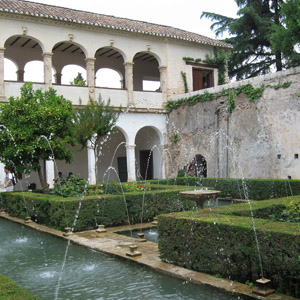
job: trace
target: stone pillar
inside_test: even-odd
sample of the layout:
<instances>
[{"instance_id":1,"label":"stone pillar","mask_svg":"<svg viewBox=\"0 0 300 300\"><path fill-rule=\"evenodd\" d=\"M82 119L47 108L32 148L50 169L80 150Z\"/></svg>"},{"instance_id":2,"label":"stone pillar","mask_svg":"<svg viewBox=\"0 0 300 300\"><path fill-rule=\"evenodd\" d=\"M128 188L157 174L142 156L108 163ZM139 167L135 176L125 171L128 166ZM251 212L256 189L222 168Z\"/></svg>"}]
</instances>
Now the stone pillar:
<instances>
[{"instance_id":1,"label":"stone pillar","mask_svg":"<svg viewBox=\"0 0 300 300\"><path fill-rule=\"evenodd\" d=\"M62 75L61 73L57 73L54 75L55 79L55 83L59 85L61 85L61 81Z\"/></svg>"},{"instance_id":2,"label":"stone pillar","mask_svg":"<svg viewBox=\"0 0 300 300\"><path fill-rule=\"evenodd\" d=\"M126 145L126 151L127 163L127 167L128 181L136 181L136 177L135 160L135 146L137 145Z\"/></svg>"},{"instance_id":3,"label":"stone pillar","mask_svg":"<svg viewBox=\"0 0 300 300\"><path fill-rule=\"evenodd\" d=\"M24 75L25 71L20 69L16 71L17 77L17 81L20 82L24 82Z\"/></svg>"},{"instance_id":4,"label":"stone pillar","mask_svg":"<svg viewBox=\"0 0 300 300\"><path fill-rule=\"evenodd\" d=\"M162 93L162 105L164 108L164 105L167 101L167 67L165 66L161 66L158 68L160 72L160 89Z\"/></svg>"},{"instance_id":5,"label":"stone pillar","mask_svg":"<svg viewBox=\"0 0 300 300\"><path fill-rule=\"evenodd\" d=\"M89 96L92 100L96 100L95 97L95 60L97 59L93 58L88 58L84 61L86 61L87 79L87 83L89 90Z\"/></svg>"},{"instance_id":6,"label":"stone pillar","mask_svg":"<svg viewBox=\"0 0 300 300\"><path fill-rule=\"evenodd\" d=\"M161 177L162 179L166 179L166 174L168 174L167 169L165 155L167 148L168 150L168 145L161 145L160 148L161 158L160 156L161 162Z\"/></svg>"},{"instance_id":7,"label":"stone pillar","mask_svg":"<svg viewBox=\"0 0 300 300\"><path fill-rule=\"evenodd\" d=\"M96 165L95 158L95 157L93 149L91 147L91 143L89 140L87 146L88 164L88 183L89 185L93 185L96 184L95 163Z\"/></svg>"},{"instance_id":8,"label":"stone pillar","mask_svg":"<svg viewBox=\"0 0 300 300\"><path fill-rule=\"evenodd\" d=\"M52 160L47 160L45 164L46 170L46 181L49 187L49 188L53 188L54 184L53 186L54 181L53 181L55 178L54 165L54 161Z\"/></svg>"},{"instance_id":9,"label":"stone pillar","mask_svg":"<svg viewBox=\"0 0 300 300\"><path fill-rule=\"evenodd\" d=\"M133 67L134 63L130 62L126 62L128 63L124 63L125 69L125 88L127 89L128 99L128 106L131 105L135 106L134 105L134 101L133 86Z\"/></svg>"},{"instance_id":10,"label":"stone pillar","mask_svg":"<svg viewBox=\"0 0 300 300\"><path fill-rule=\"evenodd\" d=\"M43 56L44 66L44 77L45 91L49 90L52 86L52 59L53 53L49 52L45 52L41 55ZM54 166L54 162L51 160L47 160L46 163L46 183L48 184L49 188L53 188L53 180L55 177Z\"/></svg>"},{"instance_id":11,"label":"stone pillar","mask_svg":"<svg viewBox=\"0 0 300 300\"><path fill-rule=\"evenodd\" d=\"M52 87L52 59L53 53L49 52L44 52L42 56L43 56L44 64L44 77L45 91L50 90L48 89Z\"/></svg>"},{"instance_id":12,"label":"stone pillar","mask_svg":"<svg viewBox=\"0 0 300 300\"><path fill-rule=\"evenodd\" d=\"M4 56L5 48L1 47L0 48L0 101L5 101L6 99L5 94L5 90L4 73Z\"/></svg>"}]
</instances>

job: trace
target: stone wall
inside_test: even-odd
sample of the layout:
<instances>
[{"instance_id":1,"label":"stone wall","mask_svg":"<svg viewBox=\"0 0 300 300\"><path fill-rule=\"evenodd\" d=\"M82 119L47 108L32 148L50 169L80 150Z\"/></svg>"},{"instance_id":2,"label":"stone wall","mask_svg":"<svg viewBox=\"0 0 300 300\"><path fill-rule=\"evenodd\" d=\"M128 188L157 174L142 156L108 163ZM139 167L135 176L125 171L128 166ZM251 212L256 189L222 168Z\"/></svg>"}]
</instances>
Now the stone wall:
<instances>
[{"instance_id":1,"label":"stone wall","mask_svg":"<svg viewBox=\"0 0 300 300\"><path fill-rule=\"evenodd\" d=\"M255 88L266 85L262 97L252 103L245 94L234 96L235 108L231 115L227 112L228 104L228 96L223 96L217 100L201 103L191 106L181 106L169 114L168 131L169 136L175 133L179 133L179 142L173 145L169 142L170 155L167 173L168 177L176 176L179 169L186 165L198 154L203 155L207 163L207 177L258 178L285 178L300 179L300 96L300 67L284 71L228 84L222 86L178 96L171 99L175 100L204 92L215 93L228 89L233 89L249 83ZM288 88L275 89L274 86L286 82L292 82Z\"/></svg>"}]
</instances>

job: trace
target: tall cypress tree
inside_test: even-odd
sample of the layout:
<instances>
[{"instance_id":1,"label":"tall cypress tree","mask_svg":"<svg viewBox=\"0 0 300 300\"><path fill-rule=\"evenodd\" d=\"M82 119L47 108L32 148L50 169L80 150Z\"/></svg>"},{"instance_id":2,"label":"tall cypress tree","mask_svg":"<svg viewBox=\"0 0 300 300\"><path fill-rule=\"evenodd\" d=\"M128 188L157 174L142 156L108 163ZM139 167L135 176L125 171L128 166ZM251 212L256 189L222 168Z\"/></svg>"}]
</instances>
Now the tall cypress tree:
<instances>
[{"instance_id":1,"label":"tall cypress tree","mask_svg":"<svg viewBox=\"0 0 300 300\"><path fill-rule=\"evenodd\" d=\"M274 31L273 23L280 25L282 0L235 0L239 8L238 13L238 18L229 18L225 16L215 14L206 12L202 13L201 17L207 17L214 21L212 28L215 32L218 35L227 31L231 36L224 41L233 45L233 51L228 63L229 73L229 77L234 77L238 80L268 73L274 69L278 71L282 70L282 66L281 51L274 52L271 48L271 36Z\"/></svg>"}]
</instances>

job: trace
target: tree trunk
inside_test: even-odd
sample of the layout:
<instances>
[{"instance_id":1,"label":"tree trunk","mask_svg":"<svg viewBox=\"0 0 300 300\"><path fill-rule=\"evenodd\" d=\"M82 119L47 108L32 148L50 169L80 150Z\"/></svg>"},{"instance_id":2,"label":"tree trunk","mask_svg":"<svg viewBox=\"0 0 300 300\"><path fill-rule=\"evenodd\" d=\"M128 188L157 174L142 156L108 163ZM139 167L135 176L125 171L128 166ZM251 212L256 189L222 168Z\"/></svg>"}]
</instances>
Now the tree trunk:
<instances>
[{"instance_id":1,"label":"tree trunk","mask_svg":"<svg viewBox=\"0 0 300 300\"><path fill-rule=\"evenodd\" d=\"M274 22L276 25L280 25L280 15L281 5L282 1L280 0L274 0L274 8L275 12L274 17ZM277 71L281 71L282 69L282 55L280 51L278 51L275 53L275 57L276 69Z\"/></svg>"},{"instance_id":2,"label":"tree trunk","mask_svg":"<svg viewBox=\"0 0 300 300\"><path fill-rule=\"evenodd\" d=\"M42 172L41 168L39 166L38 170L38 174L40 181L43 191L46 191L44 190L48 188L48 187Z\"/></svg>"}]
</instances>

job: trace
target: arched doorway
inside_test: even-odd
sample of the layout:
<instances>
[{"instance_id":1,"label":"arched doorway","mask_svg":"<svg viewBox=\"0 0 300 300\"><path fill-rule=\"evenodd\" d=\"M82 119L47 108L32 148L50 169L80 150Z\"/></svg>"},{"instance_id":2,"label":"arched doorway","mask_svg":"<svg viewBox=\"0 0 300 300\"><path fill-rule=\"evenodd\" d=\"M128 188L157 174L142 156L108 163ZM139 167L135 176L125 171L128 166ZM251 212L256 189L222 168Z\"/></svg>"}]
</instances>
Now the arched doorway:
<instances>
[{"instance_id":1,"label":"arched doorway","mask_svg":"<svg viewBox=\"0 0 300 300\"><path fill-rule=\"evenodd\" d=\"M148 180L156 178L162 178L162 164L161 157L162 159L161 146L160 148L161 143L159 135L154 127L146 126L139 130L136 136L135 142L136 146L136 152L137 180Z\"/></svg>"},{"instance_id":2,"label":"arched doorway","mask_svg":"<svg viewBox=\"0 0 300 300\"><path fill-rule=\"evenodd\" d=\"M202 155L198 154L195 156L195 160L196 164L195 163L196 169L196 173L197 177L207 177L207 163L205 159Z\"/></svg>"}]
</instances>

